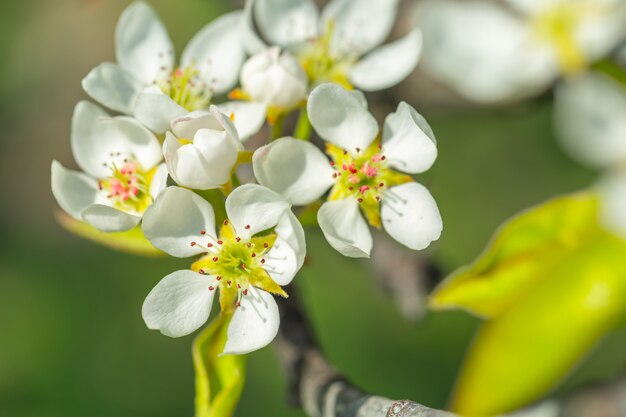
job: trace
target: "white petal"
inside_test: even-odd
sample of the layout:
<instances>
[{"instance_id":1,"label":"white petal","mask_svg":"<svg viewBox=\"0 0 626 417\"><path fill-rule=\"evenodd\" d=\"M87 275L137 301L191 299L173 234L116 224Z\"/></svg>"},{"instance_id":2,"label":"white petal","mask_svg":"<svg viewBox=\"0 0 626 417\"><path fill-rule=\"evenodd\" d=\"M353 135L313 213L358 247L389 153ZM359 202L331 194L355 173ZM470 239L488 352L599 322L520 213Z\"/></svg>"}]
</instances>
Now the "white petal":
<instances>
[{"instance_id":1,"label":"white petal","mask_svg":"<svg viewBox=\"0 0 626 417\"><path fill-rule=\"evenodd\" d=\"M84 209L81 213L82 219L99 230L106 232L117 232L129 230L136 226L141 219L141 215L133 214L119 210L108 205L100 204L94 204Z\"/></svg>"},{"instance_id":2,"label":"white petal","mask_svg":"<svg viewBox=\"0 0 626 417\"><path fill-rule=\"evenodd\" d=\"M171 123L171 131L179 138L188 140L192 140L197 132L201 129L223 130L219 120L215 116L213 113L205 110L198 110L172 120Z\"/></svg>"},{"instance_id":3,"label":"white petal","mask_svg":"<svg viewBox=\"0 0 626 417\"><path fill-rule=\"evenodd\" d=\"M623 170L619 171L613 171L604 176L599 183L599 189L601 198L600 215L600 220L603 226L612 232L626 239L626 171Z\"/></svg>"},{"instance_id":4,"label":"white petal","mask_svg":"<svg viewBox=\"0 0 626 417\"><path fill-rule=\"evenodd\" d=\"M371 234L367 224L360 212L359 206L357 201L353 199L344 199L324 203L318 211L318 223L327 240L331 246L345 256L357 258L369 257L373 243Z\"/></svg>"},{"instance_id":5,"label":"white petal","mask_svg":"<svg viewBox=\"0 0 626 417\"><path fill-rule=\"evenodd\" d=\"M262 33L271 44L282 46L292 45L301 43L316 37L318 33L318 8L312 0L256 0L255 9L255 13L256 21Z\"/></svg>"},{"instance_id":6,"label":"white petal","mask_svg":"<svg viewBox=\"0 0 626 417\"><path fill-rule=\"evenodd\" d=\"M238 234L244 237L248 237L260 232L276 226L283 213L290 208L289 204L283 197L267 188L256 184L244 184L233 191L226 200L226 211L227 215Z\"/></svg>"},{"instance_id":7,"label":"white petal","mask_svg":"<svg viewBox=\"0 0 626 417\"><path fill-rule=\"evenodd\" d=\"M221 185L229 181L234 166L238 157L238 145L234 138L225 131L221 131L206 129L201 129L196 134L193 141L193 145L186 145L196 147L200 152L202 156L202 164L206 166L211 178L211 182ZM207 188L214 188L210 186Z\"/></svg>"},{"instance_id":8,"label":"white petal","mask_svg":"<svg viewBox=\"0 0 626 417\"><path fill-rule=\"evenodd\" d=\"M482 102L495 102L516 99L537 94L549 86L555 78L558 70L555 58L551 51L536 47L535 40L529 27L524 22L502 7L492 2L477 0L451 1L446 0L428 0L419 4L418 25L423 32L424 46L420 65L434 77L445 83L470 100Z\"/></svg>"},{"instance_id":9,"label":"white petal","mask_svg":"<svg viewBox=\"0 0 626 417\"><path fill-rule=\"evenodd\" d=\"M141 164L142 168L148 170L158 164L162 158L159 142L154 135L134 119L127 117L119 117L111 118L98 106L86 101L80 101L75 108L72 120L72 126L71 143L74 156L79 166L86 172L97 178L103 178L111 175L110 163L131 157Z\"/></svg>"},{"instance_id":10,"label":"white petal","mask_svg":"<svg viewBox=\"0 0 626 417\"><path fill-rule=\"evenodd\" d=\"M273 246L265 257L266 261L265 266L266 270L274 281L278 284L282 286L289 284L302 266L304 262L306 251L305 235L302 226L294 214L289 210L284 213L275 229L277 235L277 239Z\"/></svg>"},{"instance_id":11,"label":"white petal","mask_svg":"<svg viewBox=\"0 0 626 417\"><path fill-rule=\"evenodd\" d=\"M244 7L242 20L240 29L244 48L249 55L252 55L268 47L259 36L256 30L254 15L255 0L246 0Z\"/></svg>"},{"instance_id":12,"label":"white petal","mask_svg":"<svg viewBox=\"0 0 626 417\"><path fill-rule=\"evenodd\" d=\"M415 182L412 182L389 188L383 195L381 210L381 217L384 229L393 238L404 245L415 250L425 249L431 242L439 238L443 227L441 217L436 202L425 187Z\"/></svg>"},{"instance_id":13,"label":"white petal","mask_svg":"<svg viewBox=\"0 0 626 417\"><path fill-rule=\"evenodd\" d=\"M626 89L616 82L600 74L589 73L567 80L557 87L554 108L555 124L559 138L563 146L575 159L595 167L607 167L626 160Z\"/></svg>"},{"instance_id":14,"label":"white petal","mask_svg":"<svg viewBox=\"0 0 626 417\"><path fill-rule=\"evenodd\" d=\"M179 117L186 115L188 111L176 103L173 99L166 95L156 86L150 86L141 91L138 95L135 103L134 116L151 130L157 133L163 133L168 130L171 121Z\"/></svg>"},{"instance_id":15,"label":"white petal","mask_svg":"<svg viewBox=\"0 0 626 417\"><path fill-rule=\"evenodd\" d=\"M381 44L388 36L395 22L398 6L398 0L331 0L323 10L322 20L325 27L329 21L334 22L333 50L337 53L360 55Z\"/></svg>"},{"instance_id":16,"label":"white petal","mask_svg":"<svg viewBox=\"0 0 626 417\"><path fill-rule=\"evenodd\" d=\"M378 132L378 125L375 118L363 107L359 99L337 84L325 83L317 87L311 92L308 102L308 113L311 124L323 139L345 149L353 150L358 147L365 148L373 141Z\"/></svg>"},{"instance_id":17,"label":"white petal","mask_svg":"<svg viewBox=\"0 0 626 417\"><path fill-rule=\"evenodd\" d=\"M145 212L142 224L142 228L145 236L156 247L175 257L186 257L199 254L204 251L197 246L192 246L190 242L196 242L204 245L210 241L215 241L215 218L212 206L205 200L192 191L177 187L168 187L159 194L155 201ZM201 234L203 230L205 234Z\"/></svg>"},{"instance_id":18,"label":"white petal","mask_svg":"<svg viewBox=\"0 0 626 417\"><path fill-rule=\"evenodd\" d=\"M164 335L172 337L179 337L187 335L201 327L208 319L215 292L207 289L213 278L188 270L179 270L164 277L152 290L145 299L142 308L142 315L148 329L159 330Z\"/></svg>"},{"instance_id":19,"label":"white petal","mask_svg":"<svg viewBox=\"0 0 626 417\"><path fill-rule=\"evenodd\" d=\"M137 95L145 86L131 74L123 69L118 64L105 62L90 71L90 72L82 81L82 86L86 93L98 102L111 109L124 114L132 114L135 99Z\"/></svg>"},{"instance_id":20,"label":"white petal","mask_svg":"<svg viewBox=\"0 0 626 417\"><path fill-rule=\"evenodd\" d=\"M205 26L193 37L184 50L181 57L181 62L184 67L194 65L201 73L204 80L216 94L221 94L233 88L237 82L239 72L245 58L245 53L240 32L242 21L242 11L236 11L221 16Z\"/></svg>"},{"instance_id":21,"label":"white petal","mask_svg":"<svg viewBox=\"0 0 626 417\"><path fill-rule=\"evenodd\" d=\"M427 122L416 110L405 102L401 102L395 112L388 115L385 121L383 129L383 146L382 150L387 159L390 166L406 173L415 174L428 170L434 162L437 156L437 148L434 134Z\"/></svg>"},{"instance_id":22,"label":"white petal","mask_svg":"<svg viewBox=\"0 0 626 417\"><path fill-rule=\"evenodd\" d=\"M174 60L172 43L166 30L156 13L146 2L136 2L127 7L119 19L115 34L116 44L116 57L120 66L146 85L155 82L159 77L169 73L172 69Z\"/></svg>"},{"instance_id":23,"label":"white petal","mask_svg":"<svg viewBox=\"0 0 626 417\"><path fill-rule=\"evenodd\" d=\"M393 42L376 49L362 59L350 69L349 77L352 84L356 87L366 91L373 91L385 89L393 86L399 83L407 77L415 68L418 62L422 46L422 39L421 32L417 29L415 29L406 36Z\"/></svg>"},{"instance_id":24,"label":"white petal","mask_svg":"<svg viewBox=\"0 0 626 417\"><path fill-rule=\"evenodd\" d=\"M173 180L178 184L189 188L198 189L207 189L218 188L221 184L214 179L211 174L211 167L205 163L205 159L200 150L192 144L181 145L178 139L173 136L170 132L167 132L165 141L163 145L163 153L165 157L168 171Z\"/></svg>"},{"instance_id":25,"label":"white petal","mask_svg":"<svg viewBox=\"0 0 626 417\"><path fill-rule=\"evenodd\" d=\"M51 171L51 182L52 192L55 198L62 209L74 218L78 220L82 220L81 213L84 209L97 202L99 193L97 184L97 180L82 173L66 169L56 160L52 162Z\"/></svg>"},{"instance_id":26,"label":"white petal","mask_svg":"<svg viewBox=\"0 0 626 417\"><path fill-rule=\"evenodd\" d=\"M236 309L227 331L227 339L223 354L245 354L259 349L269 344L275 337L278 331L280 319L278 308L271 294L251 287L249 294L241 298L241 305Z\"/></svg>"},{"instance_id":27,"label":"white petal","mask_svg":"<svg viewBox=\"0 0 626 417\"><path fill-rule=\"evenodd\" d=\"M260 184L269 188L284 196L295 205L306 205L318 199L331 187L334 182L333 174L335 170L330 166L328 158L312 143L287 137L277 140L256 150L253 156L253 167L255 176Z\"/></svg>"},{"instance_id":28,"label":"white petal","mask_svg":"<svg viewBox=\"0 0 626 417\"><path fill-rule=\"evenodd\" d=\"M239 135L239 140L244 141L260 131L265 121L267 108L264 103L237 101L231 101L217 105L220 111L230 117Z\"/></svg>"},{"instance_id":29,"label":"white petal","mask_svg":"<svg viewBox=\"0 0 626 417\"><path fill-rule=\"evenodd\" d=\"M152 178L150 185L150 189L149 191L152 198L155 199L159 194L162 191L166 188L167 184L168 172L166 164L164 162L158 166Z\"/></svg>"}]
</instances>

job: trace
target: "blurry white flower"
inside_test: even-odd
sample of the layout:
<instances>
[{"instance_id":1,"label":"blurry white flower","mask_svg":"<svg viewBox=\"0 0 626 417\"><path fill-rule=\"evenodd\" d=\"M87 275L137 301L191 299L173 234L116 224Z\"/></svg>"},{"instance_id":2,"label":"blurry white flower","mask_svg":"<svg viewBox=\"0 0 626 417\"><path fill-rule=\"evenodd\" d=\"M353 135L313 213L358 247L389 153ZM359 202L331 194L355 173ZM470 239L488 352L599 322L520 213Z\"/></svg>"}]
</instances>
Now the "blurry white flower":
<instances>
[{"instance_id":1,"label":"blurry white flower","mask_svg":"<svg viewBox=\"0 0 626 417\"><path fill-rule=\"evenodd\" d=\"M288 52L281 53L279 47L272 47L259 52L248 59L243 65L240 78L241 88L230 92L229 97L243 101L229 102L219 105L220 110L227 114L233 114L234 122L243 140L256 133L260 128L266 118L270 124L274 123L279 116L292 110L299 106L306 98L308 87L308 79L297 60Z\"/></svg>"},{"instance_id":2,"label":"blurry white flower","mask_svg":"<svg viewBox=\"0 0 626 417\"><path fill-rule=\"evenodd\" d=\"M153 9L145 2L135 2L128 6L119 19L115 34L115 48L117 63L106 62L93 69L83 80L83 87L90 96L111 109L126 114L133 114L148 127L159 134L165 132L171 120L190 111L207 108L213 94L222 94L233 88L237 81L240 69L245 57L240 35L242 12L233 12L222 16L202 28L187 45L181 56L180 66L176 68L173 46L167 31Z\"/></svg>"},{"instance_id":3,"label":"blurry white flower","mask_svg":"<svg viewBox=\"0 0 626 417\"><path fill-rule=\"evenodd\" d=\"M386 118L380 140L378 124L366 108L367 103L361 93L347 91L337 84L323 84L312 91L308 103L308 111L311 123L317 132L327 143L326 152L331 158L330 162L322 152L311 143L291 138L283 138L258 149L253 156L254 171L259 183L285 196L295 205L304 205L314 202L332 187L328 200L321 207L318 213L318 222L329 243L342 254L353 257L368 257L371 251L372 239L367 223L375 227L382 227L397 241L412 249L424 249L441 235L442 223L436 203L426 188L414 181L408 174L420 173L429 169L436 159L437 151L434 135L424 118L405 102L400 103L397 110Z\"/></svg>"},{"instance_id":4,"label":"blurry white flower","mask_svg":"<svg viewBox=\"0 0 626 417\"><path fill-rule=\"evenodd\" d=\"M495 102L532 96L544 90L562 74L569 75L577 73L609 53L623 40L626 33L626 2L619 0L505 0L508 6L485 0L427 0L418 9L418 25L424 33L423 67L435 77L443 81L469 99L482 102Z\"/></svg>"},{"instance_id":5,"label":"blurry white flower","mask_svg":"<svg viewBox=\"0 0 626 417\"><path fill-rule=\"evenodd\" d=\"M53 193L61 208L77 220L84 221L103 231L112 232L131 229L140 221L143 214L166 184L167 172L164 164L160 164L162 157L159 142L153 134L134 119L127 117L111 117L99 107L83 100L75 108L72 123L71 145L75 160L85 173L67 170L57 161L52 162L51 183Z\"/></svg>"},{"instance_id":6,"label":"blurry white flower","mask_svg":"<svg viewBox=\"0 0 626 417\"><path fill-rule=\"evenodd\" d=\"M226 200L227 219L216 234L214 211L209 203L191 191L176 187L170 187L163 191L146 214L142 225L144 233L153 245L176 257L202 256L187 270L179 270L163 278L148 295L143 305L142 313L147 326L171 337L184 336L198 329L208 318L215 293L219 289L221 311L227 313L234 312L228 328L228 338L223 353L243 354L266 346L276 335L279 324L278 308L271 294L286 295L281 286L289 284L303 263L306 249L302 227L290 210L290 204L279 195L259 185L247 184L235 189Z\"/></svg>"},{"instance_id":7,"label":"blurry white flower","mask_svg":"<svg viewBox=\"0 0 626 417\"><path fill-rule=\"evenodd\" d=\"M220 112L213 104L208 111L195 111L175 119L171 123L171 131L167 132L163 147L163 151L168 171L175 182L184 187L203 190L217 188L229 181L241 147L237 131L230 119Z\"/></svg>"},{"instance_id":8,"label":"blurry white flower","mask_svg":"<svg viewBox=\"0 0 626 417\"><path fill-rule=\"evenodd\" d=\"M380 47L390 33L395 21L398 7L398 0L331 0L320 14L313 0L248 0L246 7L246 21L248 25L245 41L246 47L254 53L266 47L255 31L254 24L258 25L260 35L270 43L292 51L298 58L312 83L336 82L347 87L353 86L368 91L384 89L399 83L411 73L417 64L422 44L421 34L416 28L402 38Z\"/></svg>"}]
</instances>

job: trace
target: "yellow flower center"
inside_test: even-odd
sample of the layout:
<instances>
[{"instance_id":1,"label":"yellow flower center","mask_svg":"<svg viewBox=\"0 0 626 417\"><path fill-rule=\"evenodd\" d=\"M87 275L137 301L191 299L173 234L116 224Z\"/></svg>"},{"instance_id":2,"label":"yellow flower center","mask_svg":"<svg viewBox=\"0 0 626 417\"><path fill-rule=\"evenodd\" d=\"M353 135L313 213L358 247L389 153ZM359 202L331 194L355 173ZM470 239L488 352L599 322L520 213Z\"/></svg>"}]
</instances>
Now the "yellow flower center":
<instances>
[{"instance_id":1,"label":"yellow flower center","mask_svg":"<svg viewBox=\"0 0 626 417\"><path fill-rule=\"evenodd\" d=\"M175 69L165 77L157 82L157 84L164 94L168 95L173 100L182 107L189 111L205 109L209 106L212 96L212 89L202 80L200 72L193 65L188 67Z\"/></svg>"},{"instance_id":2,"label":"yellow flower center","mask_svg":"<svg viewBox=\"0 0 626 417\"><path fill-rule=\"evenodd\" d=\"M150 184L157 168L156 167L148 171L144 170L139 163L125 158L121 167L114 163L110 167L112 171L112 175L106 178L101 179L98 183L99 189L105 191L109 199L114 207L127 212L142 213L152 204L153 200L149 192Z\"/></svg>"},{"instance_id":3,"label":"yellow flower center","mask_svg":"<svg viewBox=\"0 0 626 417\"><path fill-rule=\"evenodd\" d=\"M389 168L387 158L381 152L381 146L379 141L374 141L367 149L356 148L354 153L331 144L327 144L326 152L332 159L331 165L336 169L333 175L336 181L329 195L329 200L339 200L349 198L356 198L365 216L370 224L375 227L381 227L380 208L381 196L387 188L413 181L412 177Z\"/></svg>"},{"instance_id":4,"label":"yellow flower center","mask_svg":"<svg viewBox=\"0 0 626 417\"><path fill-rule=\"evenodd\" d=\"M223 311L229 311L238 306L242 297L248 295L251 285L271 293L286 297L286 293L269 275L265 257L276 241L276 234L272 233L245 239L235 235L235 231L228 220L225 220L221 228L218 240L214 242L204 231L200 232L199 240L191 242L191 246L200 246L208 252L191 265L191 270L215 277L216 282L207 288L212 291L220 288L220 305ZM209 241L204 244L200 243L204 239Z\"/></svg>"},{"instance_id":5,"label":"yellow flower center","mask_svg":"<svg viewBox=\"0 0 626 417\"><path fill-rule=\"evenodd\" d=\"M332 52L331 46L334 30L334 23L329 20L325 33L321 36L307 43L297 52L297 56L310 81L314 84L318 84L324 82L333 82L341 85L347 89L353 89L347 75L349 68L355 63L358 57L355 55L345 55L339 56Z\"/></svg>"},{"instance_id":6,"label":"yellow flower center","mask_svg":"<svg viewBox=\"0 0 626 417\"><path fill-rule=\"evenodd\" d=\"M561 1L534 16L531 21L531 26L538 40L551 44L556 51L561 68L564 74L569 75L582 71L588 64L588 59L578 37L578 30L584 22L607 13L605 9L600 7L593 1Z\"/></svg>"}]
</instances>

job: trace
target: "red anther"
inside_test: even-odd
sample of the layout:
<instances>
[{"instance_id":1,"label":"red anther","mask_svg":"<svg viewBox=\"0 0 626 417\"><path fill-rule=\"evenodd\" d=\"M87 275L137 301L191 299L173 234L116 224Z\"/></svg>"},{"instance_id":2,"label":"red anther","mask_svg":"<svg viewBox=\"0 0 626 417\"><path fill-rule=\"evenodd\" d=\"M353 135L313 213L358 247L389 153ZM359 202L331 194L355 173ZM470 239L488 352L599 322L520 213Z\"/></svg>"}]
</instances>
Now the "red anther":
<instances>
[{"instance_id":1,"label":"red anther","mask_svg":"<svg viewBox=\"0 0 626 417\"><path fill-rule=\"evenodd\" d=\"M268 243L264 243L263 247L264 245L264 248L268 248L269 246L269 244Z\"/></svg>"},{"instance_id":2,"label":"red anther","mask_svg":"<svg viewBox=\"0 0 626 417\"><path fill-rule=\"evenodd\" d=\"M206 231L202 230L200 232L201 235L205 235L206 233Z\"/></svg>"},{"instance_id":3,"label":"red anther","mask_svg":"<svg viewBox=\"0 0 626 417\"><path fill-rule=\"evenodd\" d=\"M222 246L223 242L222 240L218 240L217 242L220 246L221 244Z\"/></svg>"},{"instance_id":4,"label":"red anther","mask_svg":"<svg viewBox=\"0 0 626 417\"><path fill-rule=\"evenodd\" d=\"M197 243L192 241L190 244L191 247L194 247Z\"/></svg>"},{"instance_id":5,"label":"red anther","mask_svg":"<svg viewBox=\"0 0 626 417\"><path fill-rule=\"evenodd\" d=\"M239 284L237 284L237 288L240 289L241 287L241 285Z\"/></svg>"},{"instance_id":6,"label":"red anther","mask_svg":"<svg viewBox=\"0 0 626 417\"><path fill-rule=\"evenodd\" d=\"M249 243L246 243L246 246L249 247L247 248L252 247L252 243L251 242L247 242Z\"/></svg>"},{"instance_id":7,"label":"red anther","mask_svg":"<svg viewBox=\"0 0 626 417\"><path fill-rule=\"evenodd\" d=\"M358 203L362 203L363 201L363 199L362 198L358 198L357 202L358 200Z\"/></svg>"},{"instance_id":8,"label":"red anther","mask_svg":"<svg viewBox=\"0 0 626 417\"><path fill-rule=\"evenodd\" d=\"M217 262L218 261L218 257L214 257L212 258L213 262Z\"/></svg>"},{"instance_id":9,"label":"red anther","mask_svg":"<svg viewBox=\"0 0 626 417\"><path fill-rule=\"evenodd\" d=\"M261 259L260 263L261 262L263 264L266 262L265 259Z\"/></svg>"},{"instance_id":10,"label":"red anther","mask_svg":"<svg viewBox=\"0 0 626 417\"><path fill-rule=\"evenodd\" d=\"M381 158L383 160L387 159L385 158L387 157L383 155Z\"/></svg>"},{"instance_id":11,"label":"red anther","mask_svg":"<svg viewBox=\"0 0 626 417\"><path fill-rule=\"evenodd\" d=\"M353 191L355 189L353 187L349 187L349 191Z\"/></svg>"},{"instance_id":12,"label":"red anther","mask_svg":"<svg viewBox=\"0 0 626 417\"><path fill-rule=\"evenodd\" d=\"M244 264L243 262L240 266L240 268L245 270L246 268L245 262Z\"/></svg>"},{"instance_id":13,"label":"red anther","mask_svg":"<svg viewBox=\"0 0 626 417\"><path fill-rule=\"evenodd\" d=\"M251 227L249 224L245 226L245 230L246 228L247 230L251 228Z\"/></svg>"},{"instance_id":14,"label":"red anther","mask_svg":"<svg viewBox=\"0 0 626 417\"><path fill-rule=\"evenodd\" d=\"M213 286L209 286L208 288L211 292L212 291L215 289Z\"/></svg>"},{"instance_id":15,"label":"red anther","mask_svg":"<svg viewBox=\"0 0 626 417\"><path fill-rule=\"evenodd\" d=\"M379 150L382 149L382 143L380 143L379 142L378 147Z\"/></svg>"},{"instance_id":16,"label":"red anther","mask_svg":"<svg viewBox=\"0 0 626 417\"><path fill-rule=\"evenodd\" d=\"M205 271L202 269L201 269L197 272L203 275L205 274Z\"/></svg>"},{"instance_id":17,"label":"red anther","mask_svg":"<svg viewBox=\"0 0 626 417\"><path fill-rule=\"evenodd\" d=\"M357 154L359 152L360 152L361 149L358 147L356 149Z\"/></svg>"},{"instance_id":18,"label":"red anther","mask_svg":"<svg viewBox=\"0 0 626 417\"><path fill-rule=\"evenodd\" d=\"M344 163L342 164L342 168L344 171L348 169L347 165Z\"/></svg>"},{"instance_id":19,"label":"red anther","mask_svg":"<svg viewBox=\"0 0 626 417\"><path fill-rule=\"evenodd\" d=\"M379 201L380 201L380 196L376 196L376 200Z\"/></svg>"},{"instance_id":20,"label":"red anther","mask_svg":"<svg viewBox=\"0 0 626 417\"><path fill-rule=\"evenodd\" d=\"M207 246L208 247L210 248L214 246L213 245L212 243L208 243Z\"/></svg>"},{"instance_id":21,"label":"red anther","mask_svg":"<svg viewBox=\"0 0 626 417\"><path fill-rule=\"evenodd\" d=\"M335 162L334 161L330 161L330 166L334 166L335 164Z\"/></svg>"},{"instance_id":22,"label":"red anther","mask_svg":"<svg viewBox=\"0 0 626 417\"><path fill-rule=\"evenodd\" d=\"M220 281L222 278L223 277L218 275L216 278L217 281Z\"/></svg>"},{"instance_id":23,"label":"red anther","mask_svg":"<svg viewBox=\"0 0 626 417\"><path fill-rule=\"evenodd\" d=\"M224 220L223 224L224 226L228 225L229 221L228 223L228 220Z\"/></svg>"},{"instance_id":24,"label":"red anther","mask_svg":"<svg viewBox=\"0 0 626 417\"><path fill-rule=\"evenodd\" d=\"M333 178L337 178L338 177L338 173L334 172L336 173L333 173Z\"/></svg>"},{"instance_id":25,"label":"red anther","mask_svg":"<svg viewBox=\"0 0 626 417\"><path fill-rule=\"evenodd\" d=\"M230 281L227 281L227 285L230 286L232 285L232 281L228 280Z\"/></svg>"},{"instance_id":26,"label":"red anther","mask_svg":"<svg viewBox=\"0 0 626 417\"><path fill-rule=\"evenodd\" d=\"M236 237L236 241L239 242L240 242L241 238L240 237Z\"/></svg>"},{"instance_id":27,"label":"red anther","mask_svg":"<svg viewBox=\"0 0 626 417\"><path fill-rule=\"evenodd\" d=\"M243 295L246 296L248 293L248 289L246 289L243 291Z\"/></svg>"},{"instance_id":28,"label":"red anther","mask_svg":"<svg viewBox=\"0 0 626 417\"><path fill-rule=\"evenodd\" d=\"M384 183L382 181L380 184L379 182L379 187L384 187Z\"/></svg>"},{"instance_id":29,"label":"red anther","mask_svg":"<svg viewBox=\"0 0 626 417\"><path fill-rule=\"evenodd\" d=\"M252 258L256 257L256 253L252 253L251 256Z\"/></svg>"}]
</instances>

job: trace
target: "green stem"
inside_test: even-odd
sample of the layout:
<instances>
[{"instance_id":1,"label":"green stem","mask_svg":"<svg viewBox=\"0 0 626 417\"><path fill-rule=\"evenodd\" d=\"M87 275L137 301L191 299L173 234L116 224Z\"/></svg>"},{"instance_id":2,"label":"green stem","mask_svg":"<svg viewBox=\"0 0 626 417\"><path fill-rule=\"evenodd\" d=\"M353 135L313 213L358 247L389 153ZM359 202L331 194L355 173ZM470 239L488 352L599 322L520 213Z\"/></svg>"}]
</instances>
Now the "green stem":
<instances>
[{"instance_id":1,"label":"green stem","mask_svg":"<svg viewBox=\"0 0 626 417\"><path fill-rule=\"evenodd\" d=\"M271 134L270 141L273 141L281 137L282 135L284 119L285 119L284 115L279 115L271 126Z\"/></svg>"},{"instance_id":2,"label":"green stem","mask_svg":"<svg viewBox=\"0 0 626 417\"><path fill-rule=\"evenodd\" d=\"M295 138L307 141L310 140L311 133L312 131L310 122L307 111L306 106L301 109L299 116L294 133Z\"/></svg>"}]
</instances>

